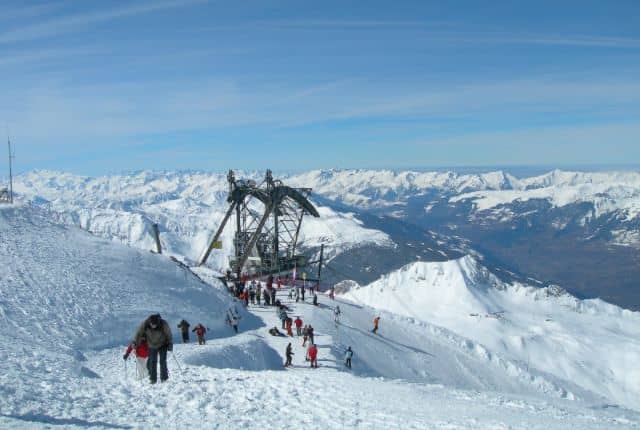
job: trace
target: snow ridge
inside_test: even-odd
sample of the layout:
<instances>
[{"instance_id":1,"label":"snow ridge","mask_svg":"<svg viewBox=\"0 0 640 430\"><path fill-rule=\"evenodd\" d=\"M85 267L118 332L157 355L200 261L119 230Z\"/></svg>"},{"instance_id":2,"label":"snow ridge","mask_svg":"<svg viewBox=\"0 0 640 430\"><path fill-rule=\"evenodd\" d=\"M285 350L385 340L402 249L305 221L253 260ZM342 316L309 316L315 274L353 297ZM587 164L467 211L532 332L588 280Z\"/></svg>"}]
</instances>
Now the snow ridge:
<instances>
[{"instance_id":1,"label":"snow ridge","mask_svg":"<svg viewBox=\"0 0 640 430\"><path fill-rule=\"evenodd\" d=\"M434 263L419 262L410 264L366 286L351 288L342 295L345 299L442 327L476 342L489 350L514 360L533 364L538 370L575 383L590 391L603 394L614 401L636 409L640 408L640 374L631 363L640 359L640 342L637 337L637 328L640 323L640 314L619 308L599 300L580 300L555 287L540 289L521 284L504 284L469 255L457 260Z\"/></svg>"}]
</instances>

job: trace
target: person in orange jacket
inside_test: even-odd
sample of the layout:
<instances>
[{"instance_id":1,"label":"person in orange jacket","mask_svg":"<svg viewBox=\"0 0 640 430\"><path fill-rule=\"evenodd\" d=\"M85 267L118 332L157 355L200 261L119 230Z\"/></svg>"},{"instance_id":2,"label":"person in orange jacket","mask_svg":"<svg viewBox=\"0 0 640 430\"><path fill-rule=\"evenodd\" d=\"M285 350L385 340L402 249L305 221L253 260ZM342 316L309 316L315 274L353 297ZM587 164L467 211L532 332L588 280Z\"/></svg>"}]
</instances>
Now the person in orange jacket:
<instances>
[{"instance_id":1,"label":"person in orange jacket","mask_svg":"<svg viewBox=\"0 0 640 430\"><path fill-rule=\"evenodd\" d=\"M199 345L203 345L206 343L205 338L206 328L200 323L191 331L196 333L198 337L198 341Z\"/></svg>"},{"instance_id":2,"label":"person in orange jacket","mask_svg":"<svg viewBox=\"0 0 640 430\"><path fill-rule=\"evenodd\" d=\"M317 359L317 355L318 351L316 345L312 344L308 352L311 363L311 368L317 368L318 366Z\"/></svg>"},{"instance_id":3,"label":"person in orange jacket","mask_svg":"<svg viewBox=\"0 0 640 430\"><path fill-rule=\"evenodd\" d=\"M128 346L124 355L123 354L123 359L126 361L134 348L135 348L136 363L136 367L138 379L142 380L147 378L148 376L147 362L148 358L148 345L144 339L139 345L135 346L133 341Z\"/></svg>"},{"instance_id":4,"label":"person in orange jacket","mask_svg":"<svg viewBox=\"0 0 640 430\"><path fill-rule=\"evenodd\" d=\"M285 321L285 324L288 336L293 337L292 324L292 319L289 317L287 317Z\"/></svg>"},{"instance_id":5,"label":"person in orange jacket","mask_svg":"<svg viewBox=\"0 0 640 430\"><path fill-rule=\"evenodd\" d=\"M377 333L379 321L380 320L380 316L378 316L373 320L374 324L374 327L372 331L374 334Z\"/></svg>"}]
</instances>

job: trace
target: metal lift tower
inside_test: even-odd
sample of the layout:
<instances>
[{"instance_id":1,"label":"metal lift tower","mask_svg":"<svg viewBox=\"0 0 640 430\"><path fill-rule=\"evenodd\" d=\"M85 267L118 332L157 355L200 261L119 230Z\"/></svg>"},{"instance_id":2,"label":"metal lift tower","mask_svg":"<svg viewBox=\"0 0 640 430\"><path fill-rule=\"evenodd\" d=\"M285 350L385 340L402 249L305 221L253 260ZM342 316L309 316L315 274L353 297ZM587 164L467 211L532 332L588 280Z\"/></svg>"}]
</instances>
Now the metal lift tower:
<instances>
[{"instance_id":1,"label":"metal lift tower","mask_svg":"<svg viewBox=\"0 0 640 430\"><path fill-rule=\"evenodd\" d=\"M207 260L212 250L220 246L218 241L228 221L235 212L236 230L234 238L234 256L231 262L231 267L239 280L242 274L257 276L284 272L306 266L309 260L306 256L296 254L296 247L303 218L306 213L314 217L319 217L319 213L308 199L312 188L294 188L286 186L279 180L274 180L271 171L267 169L264 181L259 184L252 180L236 180L234 172L230 170L227 176L229 184L229 194L227 201L230 205L219 227L199 260L199 265L203 265Z\"/></svg>"}]
</instances>

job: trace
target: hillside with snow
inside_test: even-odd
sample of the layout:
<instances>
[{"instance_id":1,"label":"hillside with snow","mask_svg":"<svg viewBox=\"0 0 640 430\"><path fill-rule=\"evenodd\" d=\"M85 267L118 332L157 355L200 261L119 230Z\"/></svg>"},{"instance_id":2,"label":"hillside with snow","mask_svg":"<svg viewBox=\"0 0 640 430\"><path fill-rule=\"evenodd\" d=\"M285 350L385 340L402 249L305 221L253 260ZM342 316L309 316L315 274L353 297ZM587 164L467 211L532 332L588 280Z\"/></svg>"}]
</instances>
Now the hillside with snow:
<instances>
[{"instance_id":1,"label":"hillside with snow","mask_svg":"<svg viewBox=\"0 0 640 430\"><path fill-rule=\"evenodd\" d=\"M285 289L278 294L281 300L316 329L320 369L308 369L300 339L268 336L266 328L281 324L272 308L252 305L245 311L207 269L198 269L200 277L166 257L97 238L78 228L62 225L49 218L50 214L31 207L5 206L0 208L1 313L0 426L4 428L211 428L274 428L293 427L318 428L545 428L637 428L640 424L640 413L612 405L605 395L582 388L576 380L566 380L543 370L532 358L528 365L506 353L438 325L386 312L378 335L370 332L371 320L380 311L321 296L319 306L290 300ZM175 351L169 356L170 380L157 386L135 379L132 363L121 360L124 349L138 324L151 313L160 312L174 330ZM208 326L207 345L181 344L175 326L181 318ZM242 315L240 334L234 335L222 318L228 306L238 307ZM284 346L294 342L294 367L282 369ZM353 371L347 371L341 363L347 344L355 350ZM333 309L339 303L343 312L338 325L334 322ZM622 324L618 330L620 342L627 341ZM578 317L570 312L566 319Z\"/></svg>"},{"instance_id":2,"label":"hillside with snow","mask_svg":"<svg viewBox=\"0 0 640 430\"><path fill-rule=\"evenodd\" d=\"M599 300L579 300L557 287L536 288L520 284L506 285L470 256L458 260L436 263L413 263L366 286L353 286L343 293L341 297L373 308L408 317L449 330L482 345L488 355L498 354L564 380L571 381L585 389L605 396L612 402L640 409L640 372L635 364L640 360L640 313L628 311Z\"/></svg>"},{"instance_id":3,"label":"hillside with snow","mask_svg":"<svg viewBox=\"0 0 640 430\"><path fill-rule=\"evenodd\" d=\"M54 212L60 222L88 230L95 234L143 249L156 249L151 227L156 222L159 226L162 246L165 252L192 264L198 260L228 209L227 197L228 189L226 174L148 172L116 176L91 178L50 171L34 171L17 178L15 188L21 198ZM365 228L352 213L335 211L328 207L319 206L318 210L322 219L305 218L300 235L300 246L317 247L324 243L329 258L354 247L373 244L385 247L395 246L390 238L380 231ZM221 238L223 250L212 255L207 265L222 271L228 267L228 257L233 254L233 231L226 229ZM246 173L247 178L261 180L257 173Z\"/></svg>"}]
</instances>

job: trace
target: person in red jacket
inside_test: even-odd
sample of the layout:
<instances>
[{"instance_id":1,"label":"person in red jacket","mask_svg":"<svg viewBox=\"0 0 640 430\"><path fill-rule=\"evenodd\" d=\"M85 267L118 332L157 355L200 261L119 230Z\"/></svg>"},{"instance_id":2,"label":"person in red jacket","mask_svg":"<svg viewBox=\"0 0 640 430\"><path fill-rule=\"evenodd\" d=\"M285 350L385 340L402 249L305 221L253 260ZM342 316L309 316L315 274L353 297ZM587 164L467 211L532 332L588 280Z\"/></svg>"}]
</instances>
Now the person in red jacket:
<instances>
[{"instance_id":1,"label":"person in red jacket","mask_svg":"<svg viewBox=\"0 0 640 430\"><path fill-rule=\"evenodd\" d=\"M295 320L294 323L296 327L296 332L298 336L301 336L302 334L302 329L303 322L300 318L298 315Z\"/></svg>"},{"instance_id":2,"label":"person in red jacket","mask_svg":"<svg viewBox=\"0 0 640 430\"><path fill-rule=\"evenodd\" d=\"M311 368L317 368L318 366L317 359L317 355L318 351L316 345L312 344L308 352L311 363Z\"/></svg>"},{"instance_id":3,"label":"person in red jacket","mask_svg":"<svg viewBox=\"0 0 640 430\"><path fill-rule=\"evenodd\" d=\"M377 333L379 321L380 320L380 316L378 316L373 320L374 324L374 327L372 331L374 334Z\"/></svg>"},{"instance_id":4,"label":"person in red jacket","mask_svg":"<svg viewBox=\"0 0 640 430\"><path fill-rule=\"evenodd\" d=\"M200 323L191 331L196 333L198 337L198 341L199 345L203 345L206 343L205 338L206 328Z\"/></svg>"},{"instance_id":5,"label":"person in red jacket","mask_svg":"<svg viewBox=\"0 0 640 430\"><path fill-rule=\"evenodd\" d=\"M138 379L146 379L148 376L147 362L148 356L148 345L144 339L140 344L135 347L136 367ZM128 346L124 355L123 354L123 359L126 361L134 348L134 344L132 341Z\"/></svg>"}]
</instances>

